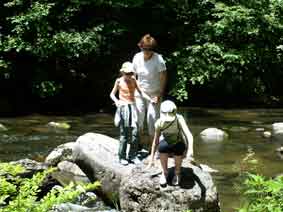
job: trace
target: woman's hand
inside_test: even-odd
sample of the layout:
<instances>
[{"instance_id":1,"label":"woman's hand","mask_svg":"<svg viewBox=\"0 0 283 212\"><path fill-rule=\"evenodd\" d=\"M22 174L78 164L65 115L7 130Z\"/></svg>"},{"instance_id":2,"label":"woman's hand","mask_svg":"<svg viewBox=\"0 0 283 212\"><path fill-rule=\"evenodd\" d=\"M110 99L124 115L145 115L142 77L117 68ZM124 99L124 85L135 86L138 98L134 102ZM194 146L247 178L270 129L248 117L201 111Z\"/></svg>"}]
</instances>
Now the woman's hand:
<instances>
[{"instance_id":1,"label":"woman's hand","mask_svg":"<svg viewBox=\"0 0 283 212\"><path fill-rule=\"evenodd\" d=\"M155 96L151 98L151 102L156 104L160 102L161 99L160 96Z\"/></svg>"}]
</instances>

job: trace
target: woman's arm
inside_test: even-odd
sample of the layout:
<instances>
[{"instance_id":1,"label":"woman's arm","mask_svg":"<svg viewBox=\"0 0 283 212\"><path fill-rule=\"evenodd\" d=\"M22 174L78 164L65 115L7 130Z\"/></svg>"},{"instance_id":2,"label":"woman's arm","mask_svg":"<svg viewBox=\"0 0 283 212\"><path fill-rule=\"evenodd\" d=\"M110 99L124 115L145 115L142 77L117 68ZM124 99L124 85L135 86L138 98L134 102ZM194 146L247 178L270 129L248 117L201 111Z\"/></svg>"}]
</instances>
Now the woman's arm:
<instances>
[{"instance_id":1,"label":"woman's arm","mask_svg":"<svg viewBox=\"0 0 283 212\"><path fill-rule=\"evenodd\" d=\"M158 95L153 97L154 98L152 98L155 103L161 102L165 92L165 88L167 79L167 72L165 71L161 71L159 74L160 86L160 90Z\"/></svg>"},{"instance_id":2,"label":"woman's arm","mask_svg":"<svg viewBox=\"0 0 283 212\"><path fill-rule=\"evenodd\" d=\"M110 97L114 102L117 107L119 106L119 99L117 99L116 94L118 90L119 79L117 79L114 84L114 85L110 94Z\"/></svg>"},{"instance_id":3,"label":"woman's arm","mask_svg":"<svg viewBox=\"0 0 283 212\"><path fill-rule=\"evenodd\" d=\"M183 116L182 115L178 115L178 121L186 141L184 142L187 142L187 156L193 157L194 152L193 147L193 136L187 125L187 124Z\"/></svg>"},{"instance_id":4,"label":"woman's arm","mask_svg":"<svg viewBox=\"0 0 283 212\"><path fill-rule=\"evenodd\" d=\"M165 89L167 81L167 71L164 71L160 72L160 98L162 98L165 92Z\"/></svg>"},{"instance_id":5,"label":"woman's arm","mask_svg":"<svg viewBox=\"0 0 283 212\"><path fill-rule=\"evenodd\" d=\"M151 97L148 95L143 91L141 89L137 80L135 80L136 86L137 91L141 94L141 96L148 100L148 101L152 101Z\"/></svg>"}]
</instances>

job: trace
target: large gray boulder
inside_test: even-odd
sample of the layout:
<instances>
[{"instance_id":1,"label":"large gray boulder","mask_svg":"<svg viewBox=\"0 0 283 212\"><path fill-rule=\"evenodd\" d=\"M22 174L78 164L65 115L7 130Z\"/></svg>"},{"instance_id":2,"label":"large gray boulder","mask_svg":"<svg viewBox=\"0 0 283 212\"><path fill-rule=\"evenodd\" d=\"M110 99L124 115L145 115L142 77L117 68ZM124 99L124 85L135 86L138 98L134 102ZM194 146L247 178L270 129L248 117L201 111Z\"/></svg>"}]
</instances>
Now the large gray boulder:
<instances>
[{"instance_id":1,"label":"large gray boulder","mask_svg":"<svg viewBox=\"0 0 283 212\"><path fill-rule=\"evenodd\" d=\"M60 162L64 160L71 161L72 161L72 155L73 149L75 145L75 142L71 142L63 144L62 144L57 147L49 153L44 162L50 166L55 166Z\"/></svg>"},{"instance_id":2,"label":"large gray boulder","mask_svg":"<svg viewBox=\"0 0 283 212\"><path fill-rule=\"evenodd\" d=\"M76 176L85 176L85 172L84 174L81 169L74 163L67 161L62 161L58 163L57 166L58 169L63 172L67 172L71 173Z\"/></svg>"},{"instance_id":3,"label":"large gray boulder","mask_svg":"<svg viewBox=\"0 0 283 212\"><path fill-rule=\"evenodd\" d=\"M79 137L77 140L73 150L73 160L81 169L91 181L99 180L101 183L104 195L108 198L116 202L119 195L119 190L122 176L128 176L131 172L135 165L124 166L120 164L119 165L117 151L118 153L118 141L110 137L100 134L91 133L87 133Z\"/></svg>"},{"instance_id":4,"label":"large gray boulder","mask_svg":"<svg viewBox=\"0 0 283 212\"><path fill-rule=\"evenodd\" d=\"M159 175L149 172L142 167L134 168L131 174L123 178L121 183L119 197L121 208L125 211L142 212L153 211L157 212L168 211L185 211L189 209L194 212L216 212L220 211L217 192L215 186L209 173L204 171L199 167L190 164L188 160L185 160L183 164L181 181L180 186L174 186L168 185L164 188L159 186ZM174 172L174 167L170 164L169 173L169 181L173 178Z\"/></svg>"},{"instance_id":5,"label":"large gray boulder","mask_svg":"<svg viewBox=\"0 0 283 212\"><path fill-rule=\"evenodd\" d=\"M159 177L160 171L159 167L150 170L146 169L144 164L123 166L119 164L117 158L118 142L117 140L104 135L92 133L88 133L79 137L73 150L73 160L92 181L97 180L101 182L102 192L113 201L119 201L122 211L147 212L156 211L154 212L169 211L182 211L190 209L194 212L218 212L220 211L217 191L212 179L211 175L207 172L201 169L201 166L192 165L189 160L184 161L182 169L182 178L180 186L173 186L169 185L165 188L159 187ZM173 178L173 160L170 158L169 171L169 178Z\"/></svg>"}]
</instances>

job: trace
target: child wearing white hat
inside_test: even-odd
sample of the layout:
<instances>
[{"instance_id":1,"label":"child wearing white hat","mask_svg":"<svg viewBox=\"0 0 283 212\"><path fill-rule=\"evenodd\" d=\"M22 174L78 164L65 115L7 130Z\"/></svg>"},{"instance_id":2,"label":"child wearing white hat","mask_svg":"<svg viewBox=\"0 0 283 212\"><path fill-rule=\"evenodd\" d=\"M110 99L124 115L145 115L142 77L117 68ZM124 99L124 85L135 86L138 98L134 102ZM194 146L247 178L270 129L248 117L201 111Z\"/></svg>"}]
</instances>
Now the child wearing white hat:
<instances>
[{"instance_id":1,"label":"child wearing white hat","mask_svg":"<svg viewBox=\"0 0 283 212\"><path fill-rule=\"evenodd\" d=\"M123 165L127 165L129 162L133 162L137 154L139 141L138 130L138 123L137 112L135 102L135 98L134 94L136 89L147 101L152 101L150 97L146 93L142 92L134 76L133 66L131 62L124 62L120 70L122 76L117 79L110 94L110 97L114 102L117 107L116 115L115 116L115 125L120 127L120 143L118 153L119 158L119 162ZM127 158L126 152L127 148L127 144L131 144ZM117 92L119 92L119 98L115 97Z\"/></svg>"},{"instance_id":2,"label":"child wearing white hat","mask_svg":"<svg viewBox=\"0 0 283 212\"><path fill-rule=\"evenodd\" d=\"M174 154L175 164L175 174L172 181L172 185L177 185L180 183L181 173L181 169L182 161L185 156L193 157L193 138L192 134L189 129L183 116L177 113L177 108L174 102L167 100L161 103L160 112L160 117L155 123L155 132L153 141L151 149L150 162L149 166L152 166L154 163L154 156L157 149L158 149L162 170L162 173L160 177L160 185L167 185L168 167L168 158L170 154Z\"/></svg>"}]
</instances>

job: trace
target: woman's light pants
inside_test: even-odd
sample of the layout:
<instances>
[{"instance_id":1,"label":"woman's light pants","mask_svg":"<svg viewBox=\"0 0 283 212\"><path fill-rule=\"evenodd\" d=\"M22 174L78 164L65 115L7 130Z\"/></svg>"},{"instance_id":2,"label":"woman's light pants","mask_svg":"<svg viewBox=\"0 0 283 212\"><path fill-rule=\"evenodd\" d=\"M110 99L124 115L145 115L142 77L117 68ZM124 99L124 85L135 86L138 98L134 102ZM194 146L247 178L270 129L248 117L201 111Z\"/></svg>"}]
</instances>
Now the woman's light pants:
<instances>
[{"instance_id":1,"label":"woman's light pants","mask_svg":"<svg viewBox=\"0 0 283 212\"><path fill-rule=\"evenodd\" d=\"M152 137L154 136L154 132L155 128L154 125L157 119L159 118L160 114L160 104L156 104L149 101L143 98L139 95L140 96L136 96L136 104L138 115L138 124L140 131L140 133L144 131L144 125L146 120L146 122L149 136Z\"/></svg>"}]
</instances>

